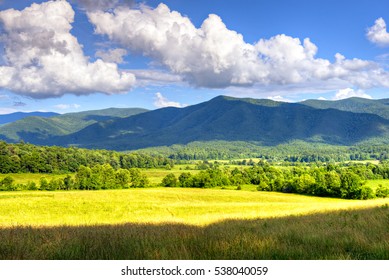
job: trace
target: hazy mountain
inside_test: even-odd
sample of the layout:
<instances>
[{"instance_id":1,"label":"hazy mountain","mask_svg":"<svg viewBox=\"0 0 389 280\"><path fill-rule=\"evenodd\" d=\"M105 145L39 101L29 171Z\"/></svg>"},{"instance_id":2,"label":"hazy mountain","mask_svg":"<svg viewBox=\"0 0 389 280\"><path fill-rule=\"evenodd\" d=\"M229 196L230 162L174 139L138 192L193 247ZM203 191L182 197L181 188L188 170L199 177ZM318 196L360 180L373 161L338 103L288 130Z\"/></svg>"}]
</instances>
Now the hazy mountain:
<instances>
[{"instance_id":1,"label":"hazy mountain","mask_svg":"<svg viewBox=\"0 0 389 280\"><path fill-rule=\"evenodd\" d=\"M71 113L60 115L56 114L54 117L46 118L35 116L22 119L7 124L0 127L0 139L13 142L23 140L30 143L41 144L45 143L46 139L50 138L54 136L64 135L76 132L90 125L98 122L126 117L148 111L146 109L136 108L110 108L108 109L88 111L75 113Z\"/></svg>"},{"instance_id":2,"label":"hazy mountain","mask_svg":"<svg viewBox=\"0 0 389 280\"><path fill-rule=\"evenodd\" d=\"M123 150L137 149L147 147L189 143L195 141L223 140L230 141L255 141L267 145L273 145L295 140L299 140L348 145L372 138L388 136L389 126L389 120L373 113L355 113L331 108L327 109L319 109L304 104L294 103L285 103L268 100L242 99L221 96L206 102L184 108L164 108L125 118L117 119L95 123L75 133L60 137L50 138L48 144L75 145L91 148L101 148Z\"/></svg>"},{"instance_id":3,"label":"hazy mountain","mask_svg":"<svg viewBox=\"0 0 389 280\"><path fill-rule=\"evenodd\" d=\"M50 117L54 116L59 115L58 113L50 112L31 112L27 113L23 112L17 112L13 113L0 115L0 125L1 125L17 121L18 120L28 117L34 116L43 117Z\"/></svg>"}]
</instances>

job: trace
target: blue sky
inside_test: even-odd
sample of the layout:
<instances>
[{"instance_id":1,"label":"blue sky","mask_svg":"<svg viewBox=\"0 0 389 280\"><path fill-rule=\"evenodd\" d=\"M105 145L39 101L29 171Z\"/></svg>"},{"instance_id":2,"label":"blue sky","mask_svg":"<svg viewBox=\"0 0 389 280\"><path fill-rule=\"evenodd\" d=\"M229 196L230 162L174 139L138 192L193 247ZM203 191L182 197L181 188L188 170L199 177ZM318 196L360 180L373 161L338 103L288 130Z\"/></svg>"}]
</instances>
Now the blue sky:
<instances>
[{"instance_id":1,"label":"blue sky","mask_svg":"<svg viewBox=\"0 0 389 280\"><path fill-rule=\"evenodd\" d=\"M192 1L172 0L162 1L107 0L19 1L1 0L0 5L0 114L18 111L55 111L61 113L116 107L140 107L152 109L168 106L184 106L206 101L221 94L239 97L270 98L275 100L293 102L311 98L333 100L356 96L376 99L389 97L389 34L385 26L389 19L389 2L372 0L342 1L275 0L271 1L239 0Z\"/></svg>"}]
</instances>

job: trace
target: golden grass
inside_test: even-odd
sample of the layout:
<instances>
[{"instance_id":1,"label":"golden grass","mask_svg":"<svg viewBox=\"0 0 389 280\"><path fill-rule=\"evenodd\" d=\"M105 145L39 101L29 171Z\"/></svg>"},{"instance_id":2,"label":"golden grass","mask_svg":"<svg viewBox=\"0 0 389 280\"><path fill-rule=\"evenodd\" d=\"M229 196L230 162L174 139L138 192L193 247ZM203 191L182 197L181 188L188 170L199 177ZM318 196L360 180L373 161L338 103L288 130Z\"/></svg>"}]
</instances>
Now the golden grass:
<instances>
[{"instance_id":1,"label":"golden grass","mask_svg":"<svg viewBox=\"0 0 389 280\"><path fill-rule=\"evenodd\" d=\"M389 203L389 199L378 199L363 201L313 197L280 193L206 189L154 188L140 189L92 191L65 191L47 192L43 191L17 192L0 192L0 227L27 226L89 225L106 224L145 223L180 223L203 226L228 219L248 219L282 217L290 215L303 215L343 209L359 209L384 205Z\"/></svg>"},{"instance_id":2,"label":"golden grass","mask_svg":"<svg viewBox=\"0 0 389 280\"><path fill-rule=\"evenodd\" d=\"M389 260L389 206L366 209L337 211L309 215L262 219L238 219L222 221L205 226L195 226L171 223L154 224L140 223L130 223L118 225L40 227L16 227L0 229L0 259L121 259L216 259L354 259Z\"/></svg>"}]
</instances>

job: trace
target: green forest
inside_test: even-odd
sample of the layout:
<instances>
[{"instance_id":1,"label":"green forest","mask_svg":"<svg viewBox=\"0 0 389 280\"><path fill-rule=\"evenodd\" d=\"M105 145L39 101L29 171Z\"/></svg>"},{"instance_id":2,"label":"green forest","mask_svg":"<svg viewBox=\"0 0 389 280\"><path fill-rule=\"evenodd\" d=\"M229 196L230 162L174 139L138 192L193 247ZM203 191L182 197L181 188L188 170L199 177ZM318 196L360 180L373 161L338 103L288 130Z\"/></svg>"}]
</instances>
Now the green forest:
<instances>
[{"instance_id":1,"label":"green forest","mask_svg":"<svg viewBox=\"0 0 389 280\"><path fill-rule=\"evenodd\" d=\"M168 168L173 166L173 160L160 156L153 156L145 154L135 153L121 153L113 151L101 150L89 150L72 147L68 148L53 146L36 146L31 144L27 144L22 142L17 144L9 144L0 140L0 173L4 174L11 173L66 173L78 171L81 166L87 166L92 167L96 165L108 164L115 169L122 168L152 168L161 167Z\"/></svg>"},{"instance_id":2,"label":"green forest","mask_svg":"<svg viewBox=\"0 0 389 280\"><path fill-rule=\"evenodd\" d=\"M276 165L261 159L257 163L252 160L236 160L229 163L202 161L197 161L196 169L201 171L194 173L185 170L177 177L173 172L163 178L161 185L165 187L200 188L210 188L228 186L234 186L239 190L242 185L255 185L258 191L271 191L350 199L367 199L389 196L389 187L380 185L374 189L364 184L366 180L383 179L389 179L389 161L382 160L378 163L345 162L341 163L325 162L312 157L309 163L280 164ZM67 174L66 177L48 180L43 176L38 184L32 181L25 184L16 183L11 174L6 176L0 181L0 190L5 191L28 190L44 190L48 191L63 190L91 190L136 188L150 186L149 178L141 172L139 168L158 168L171 169L175 163L183 161L142 153L124 153L102 150L90 150L74 148L48 147L40 147L25 143L11 144L0 142L0 170L2 174L19 173L58 173Z\"/></svg>"}]
</instances>

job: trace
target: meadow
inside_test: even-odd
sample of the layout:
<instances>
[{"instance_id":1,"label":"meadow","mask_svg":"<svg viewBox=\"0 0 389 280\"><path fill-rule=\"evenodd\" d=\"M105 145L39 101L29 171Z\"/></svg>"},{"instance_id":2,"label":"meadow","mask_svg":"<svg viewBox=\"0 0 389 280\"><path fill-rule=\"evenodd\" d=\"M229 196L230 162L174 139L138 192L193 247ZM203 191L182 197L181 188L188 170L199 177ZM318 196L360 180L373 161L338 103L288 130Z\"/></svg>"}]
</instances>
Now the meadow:
<instances>
[{"instance_id":1,"label":"meadow","mask_svg":"<svg viewBox=\"0 0 389 280\"><path fill-rule=\"evenodd\" d=\"M60 191L0 192L0 259L389 259L389 199L377 199L364 201L314 197L301 195L241 190L162 188L146 188L142 189L89 191Z\"/></svg>"}]
</instances>

